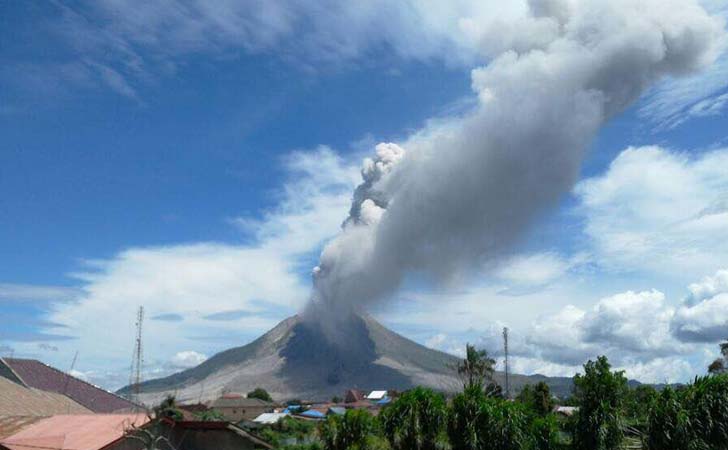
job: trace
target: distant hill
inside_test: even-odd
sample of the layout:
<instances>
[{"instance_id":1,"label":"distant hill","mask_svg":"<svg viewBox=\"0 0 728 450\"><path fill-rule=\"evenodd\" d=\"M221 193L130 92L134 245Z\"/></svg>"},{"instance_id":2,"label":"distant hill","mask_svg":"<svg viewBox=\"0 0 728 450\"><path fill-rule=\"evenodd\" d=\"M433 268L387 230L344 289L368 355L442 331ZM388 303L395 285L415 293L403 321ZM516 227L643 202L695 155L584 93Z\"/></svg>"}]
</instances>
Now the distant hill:
<instances>
[{"instance_id":1,"label":"distant hill","mask_svg":"<svg viewBox=\"0 0 728 450\"><path fill-rule=\"evenodd\" d=\"M459 360L454 356L423 346L388 329L369 316L354 316L346 325L342 335L346 342L344 346L334 345L315 327L305 322L298 316L287 318L256 340L246 345L220 352L196 367L163 378L146 381L141 386L141 401L147 404L155 404L168 393L175 394L180 402L216 399L223 391L245 393L257 387L265 388L275 398L281 400L289 399L326 400L350 388L365 390L384 389L404 390L421 384L443 391L455 391L461 386L451 367ZM510 377L512 389L517 392L523 385L546 381L556 395L566 395L571 392L572 378L514 375ZM496 381L503 385L503 373L495 373ZM129 394L128 386L117 392L122 395Z\"/></svg>"}]
</instances>

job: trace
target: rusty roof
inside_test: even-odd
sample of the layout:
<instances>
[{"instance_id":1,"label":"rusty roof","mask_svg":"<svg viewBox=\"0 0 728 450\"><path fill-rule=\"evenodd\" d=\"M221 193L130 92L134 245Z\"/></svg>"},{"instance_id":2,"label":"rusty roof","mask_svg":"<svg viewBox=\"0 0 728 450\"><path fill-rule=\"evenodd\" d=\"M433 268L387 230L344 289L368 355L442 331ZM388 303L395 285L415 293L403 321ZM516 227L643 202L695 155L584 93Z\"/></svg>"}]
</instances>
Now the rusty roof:
<instances>
[{"instance_id":1,"label":"rusty roof","mask_svg":"<svg viewBox=\"0 0 728 450\"><path fill-rule=\"evenodd\" d=\"M0 416L0 440L5 437L9 436L16 433L27 426L43 419L45 417L35 416Z\"/></svg>"},{"instance_id":2,"label":"rusty roof","mask_svg":"<svg viewBox=\"0 0 728 450\"><path fill-rule=\"evenodd\" d=\"M113 412L134 410L138 406L123 398L70 375L36 360L31 359L3 358L3 362L29 387L46 391L63 394L91 411L99 413L113 413Z\"/></svg>"},{"instance_id":3,"label":"rusty roof","mask_svg":"<svg viewBox=\"0 0 728 450\"><path fill-rule=\"evenodd\" d=\"M69 398L57 393L43 391L36 389L25 387L7 379L0 377L0 416L50 416L55 414L84 413L90 413L91 411Z\"/></svg>"},{"instance_id":4,"label":"rusty roof","mask_svg":"<svg viewBox=\"0 0 728 450\"><path fill-rule=\"evenodd\" d=\"M0 439L0 445L12 450L32 450L40 448L52 450L98 450L122 438L131 426L141 426L147 423L150 418L141 414L87 414L85 415L58 415L42 419L25 427L20 431L7 437Z\"/></svg>"}]
</instances>

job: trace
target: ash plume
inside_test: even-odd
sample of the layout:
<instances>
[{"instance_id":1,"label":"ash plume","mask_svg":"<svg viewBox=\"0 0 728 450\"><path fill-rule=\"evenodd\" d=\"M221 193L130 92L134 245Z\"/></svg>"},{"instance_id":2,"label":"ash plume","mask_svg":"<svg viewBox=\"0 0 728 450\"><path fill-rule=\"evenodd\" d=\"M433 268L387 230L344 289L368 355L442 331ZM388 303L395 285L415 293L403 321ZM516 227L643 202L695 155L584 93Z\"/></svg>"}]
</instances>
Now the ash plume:
<instances>
[{"instance_id":1,"label":"ash plume","mask_svg":"<svg viewBox=\"0 0 728 450\"><path fill-rule=\"evenodd\" d=\"M472 71L472 88L477 97L477 106L459 117L432 122L402 142L377 144L375 157L364 161L362 171L363 183L355 190L350 214L339 233L324 249L314 273L314 288L306 317L337 317L360 310L395 293L407 274L418 273L438 282L497 261L508 253L540 214L556 205L577 179L584 155L599 128L612 117L624 110L661 77L689 74L713 62L724 43L723 22L708 15L694 0L607 0L603 1L531 0L524 16L513 24L462 22L478 40L481 54L489 63Z\"/></svg>"}]
</instances>

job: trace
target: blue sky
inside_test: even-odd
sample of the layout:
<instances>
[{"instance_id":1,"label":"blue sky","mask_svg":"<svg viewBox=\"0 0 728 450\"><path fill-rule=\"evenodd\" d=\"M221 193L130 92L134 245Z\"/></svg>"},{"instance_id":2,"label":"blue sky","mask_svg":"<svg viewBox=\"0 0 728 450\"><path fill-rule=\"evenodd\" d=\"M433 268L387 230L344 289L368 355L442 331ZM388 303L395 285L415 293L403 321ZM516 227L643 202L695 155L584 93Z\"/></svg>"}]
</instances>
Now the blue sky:
<instances>
[{"instance_id":1,"label":"blue sky","mask_svg":"<svg viewBox=\"0 0 728 450\"><path fill-rule=\"evenodd\" d=\"M187 367L225 348L245 343L304 305L319 252L345 219L361 161L380 142L402 142L433 119L456 117L474 102L470 70L489 63L458 30L459 16L488 17L475 4L444 11L426 4L404 9L383 0L370 8L336 11L346 24L318 9L276 1L256 10L229 3L207 8L193 2L167 2L142 7L131 2L30 2L5 2L0 7L0 309L6 325L0 332L0 354L35 357L64 368L79 349L78 374L113 389L125 383L132 344L134 311L140 303L147 307L147 378ZM688 78L663 80L646 92L637 103L602 127L586 156L577 187L532 226L511 256L488 273L468 277L457 289L414 280L374 313L387 324L421 343L456 353L469 340L497 350L499 326L514 328L518 371L568 375L577 365L564 349L580 349L579 357L591 355L598 340L595 326L619 319L632 308L665 317L666 334L649 338L654 346L634 350L635 330L610 330L608 352L635 351L618 364L631 375L649 381L684 381L700 371L716 351L715 323L699 322L706 311L719 311L728 292L726 247L728 180L726 130L728 126L728 56L721 54L715 64ZM713 223L685 231L667 227L684 219L661 210L665 203L688 211L716 210ZM532 343L551 333L555 316L565 328L582 328L582 335L554 339L562 347L536 351ZM613 243L625 234L662 235L659 240L645 238L644 253L624 251ZM700 311L687 304L688 286L702 284L713 288L697 301ZM698 338L673 332L679 320L707 331ZM665 187L629 177L652 170ZM703 5L719 17L728 7L718 1Z\"/></svg>"}]
</instances>

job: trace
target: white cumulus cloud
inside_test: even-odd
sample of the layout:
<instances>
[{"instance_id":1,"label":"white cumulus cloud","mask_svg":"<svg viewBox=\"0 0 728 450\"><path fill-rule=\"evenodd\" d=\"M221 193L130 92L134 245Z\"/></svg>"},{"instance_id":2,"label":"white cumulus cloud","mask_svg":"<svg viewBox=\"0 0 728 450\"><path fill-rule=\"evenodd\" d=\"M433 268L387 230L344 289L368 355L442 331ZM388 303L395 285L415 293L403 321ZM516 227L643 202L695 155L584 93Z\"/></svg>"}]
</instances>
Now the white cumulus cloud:
<instances>
[{"instance_id":1,"label":"white cumulus cloud","mask_svg":"<svg viewBox=\"0 0 728 450\"><path fill-rule=\"evenodd\" d=\"M178 368L188 368L195 367L203 362L208 358L204 354L194 351L189 350L185 351L178 352L171 358L170 362L173 367Z\"/></svg>"}]
</instances>

